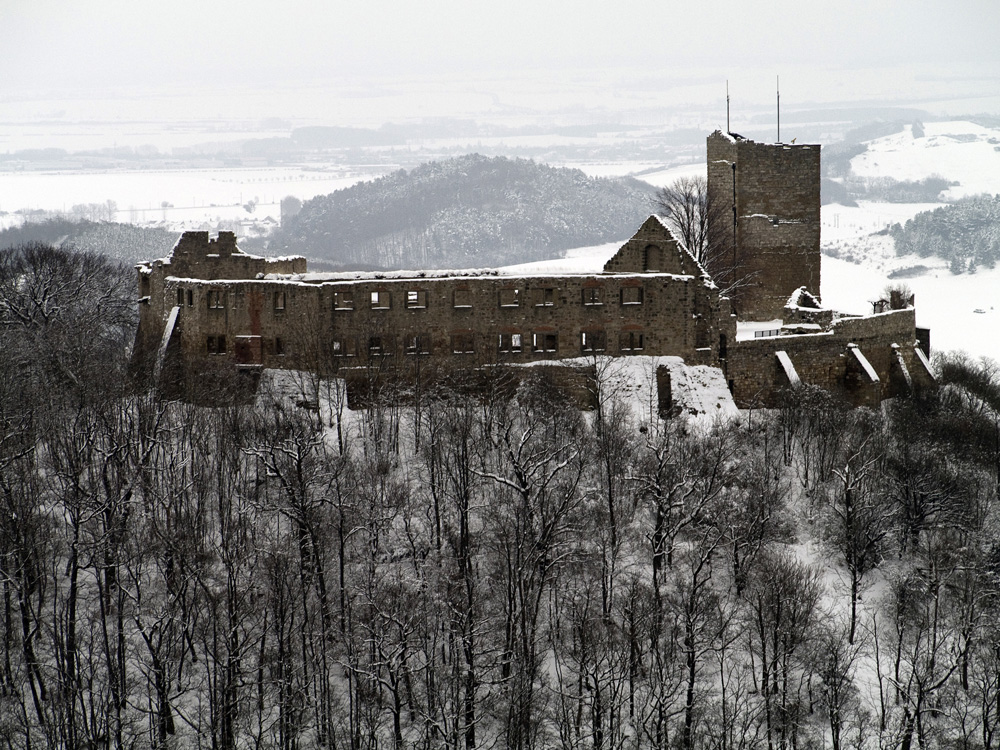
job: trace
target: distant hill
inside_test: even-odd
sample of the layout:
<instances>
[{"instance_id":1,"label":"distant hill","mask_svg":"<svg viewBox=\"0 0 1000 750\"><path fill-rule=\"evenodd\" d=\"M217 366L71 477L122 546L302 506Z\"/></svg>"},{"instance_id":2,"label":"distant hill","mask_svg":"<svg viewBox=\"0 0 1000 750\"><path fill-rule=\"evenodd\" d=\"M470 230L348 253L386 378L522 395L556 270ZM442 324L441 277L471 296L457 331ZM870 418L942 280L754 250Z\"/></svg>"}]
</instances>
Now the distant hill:
<instances>
[{"instance_id":1,"label":"distant hill","mask_svg":"<svg viewBox=\"0 0 1000 750\"><path fill-rule=\"evenodd\" d=\"M904 255L912 253L924 257L935 255L949 261L952 273L975 272L979 266L994 268L1000 256L1000 196L981 195L962 199L950 205L919 213L902 225L897 223L890 228L889 233L894 239L897 254Z\"/></svg>"},{"instance_id":2,"label":"distant hill","mask_svg":"<svg viewBox=\"0 0 1000 750\"><path fill-rule=\"evenodd\" d=\"M299 254L338 268L431 268L495 266L555 257L565 249L628 238L652 211L650 200L655 188L635 179L590 179L579 170L551 167L526 160L470 155L445 161L432 162L310 200L271 238L268 254Z\"/></svg>"},{"instance_id":3,"label":"distant hill","mask_svg":"<svg viewBox=\"0 0 1000 750\"><path fill-rule=\"evenodd\" d=\"M159 258L167 255L177 241L178 233L162 229L138 227L133 225L108 222L93 222L85 220L50 219L39 222L29 222L0 231L0 250L28 243L41 243L61 247L72 248L78 251L99 253L111 258L130 263Z\"/></svg>"}]
</instances>

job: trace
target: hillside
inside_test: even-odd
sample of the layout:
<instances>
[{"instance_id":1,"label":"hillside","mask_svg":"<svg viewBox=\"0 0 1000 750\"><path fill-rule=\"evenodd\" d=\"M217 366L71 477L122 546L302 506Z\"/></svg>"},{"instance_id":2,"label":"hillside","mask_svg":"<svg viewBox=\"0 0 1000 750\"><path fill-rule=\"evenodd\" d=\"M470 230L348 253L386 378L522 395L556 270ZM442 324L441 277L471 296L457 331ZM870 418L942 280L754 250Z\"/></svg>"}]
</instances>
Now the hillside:
<instances>
[{"instance_id":1,"label":"hillside","mask_svg":"<svg viewBox=\"0 0 1000 750\"><path fill-rule=\"evenodd\" d=\"M297 254L345 268L433 268L507 264L553 257L565 249L628 238L650 212L651 187L635 179L590 179L578 170L550 167L521 159L489 158L474 154L446 161L428 163L407 172L403 170L371 182L362 183L311 200L276 233L267 251L272 254Z\"/></svg>"},{"instance_id":2,"label":"hillside","mask_svg":"<svg viewBox=\"0 0 1000 750\"><path fill-rule=\"evenodd\" d=\"M996 237L1000 226L996 198L988 197L1000 193L1000 130L992 120L925 122L922 129L907 124L894 133L864 141L846 166L856 184L877 184L879 180L930 185L934 175L941 175L950 185L932 202L900 203L859 199L853 208L834 203L822 207L823 299L828 306L856 313L868 312L887 284L903 281L916 295L917 324L932 330L932 351L964 350L974 356L985 356L1000 360L1000 340L996 336L995 290L1000 280L1000 269L991 266L998 256ZM829 150L824 146L823 157L825 166Z\"/></svg>"},{"instance_id":3,"label":"hillside","mask_svg":"<svg viewBox=\"0 0 1000 750\"><path fill-rule=\"evenodd\" d=\"M921 400L893 399L877 411L848 408L810 385L790 391L782 407L716 420L660 419L651 393L659 363L649 357L593 358L596 412L581 414L545 367L529 367L518 387L501 366L490 373L479 398L439 390L417 404L391 386L363 413L344 403L342 381L313 372L266 373L257 399L210 408L154 397L129 365L134 321L130 275L102 259L40 249L0 255L0 474L0 567L10 603L0 611L5 640L0 721L8 747L281 748L733 748L976 748L979 736L998 736L1000 607L997 419L1000 389L993 370L956 359L938 362L943 388ZM207 371L205 379L236 382L231 370Z\"/></svg>"},{"instance_id":4,"label":"hillside","mask_svg":"<svg viewBox=\"0 0 1000 750\"><path fill-rule=\"evenodd\" d=\"M61 247L70 247L81 252L94 252L117 260L131 263L165 256L177 241L178 234L163 229L138 227L134 225L109 222L95 222L84 220L50 219L42 222L30 222L0 231L0 250L32 243L39 243Z\"/></svg>"}]
</instances>

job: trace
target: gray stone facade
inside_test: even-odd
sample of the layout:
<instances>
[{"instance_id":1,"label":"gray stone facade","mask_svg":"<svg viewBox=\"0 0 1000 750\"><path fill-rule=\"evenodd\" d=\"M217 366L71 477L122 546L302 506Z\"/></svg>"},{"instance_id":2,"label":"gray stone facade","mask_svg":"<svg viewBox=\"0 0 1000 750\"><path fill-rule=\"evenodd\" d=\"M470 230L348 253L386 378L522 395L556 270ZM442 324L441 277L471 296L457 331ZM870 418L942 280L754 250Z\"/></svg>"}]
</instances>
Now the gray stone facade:
<instances>
[{"instance_id":1,"label":"gray stone facade","mask_svg":"<svg viewBox=\"0 0 1000 750\"><path fill-rule=\"evenodd\" d=\"M708 138L709 187L713 197L735 189L737 254L753 281L735 301L740 317L749 320L783 319L785 325L764 337L737 340L737 315L700 264L678 242L658 218L651 216L598 273L536 275L494 271L347 273L308 273L303 257L265 259L240 252L230 232L211 240L206 232L186 232L169 257L138 266L141 309L136 355L166 390L182 394L208 370L252 373L264 368L318 370L370 388L371 372L410 379L453 372L483 373L495 365L575 361L566 371L579 391L580 357L679 357L689 365L707 365L722 370L737 406L774 405L784 388L802 383L820 386L855 404L873 405L885 398L934 385L925 354L917 348L914 310L910 308L865 317L840 315L819 304L819 147L758 144L716 132Z\"/></svg>"},{"instance_id":2,"label":"gray stone facade","mask_svg":"<svg viewBox=\"0 0 1000 750\"><path fill-rule=\"evenodd\" d=\"M725 219L711 229L735 238L737 275L747 281L734 295L734 309L744 320L767 320L781 317L783 306L793 291L802 286L818 297L820 290L820 145L763 144L717 131L707 138L708 182L709 201L721 209Z\"/></svg>"}]
</instances>

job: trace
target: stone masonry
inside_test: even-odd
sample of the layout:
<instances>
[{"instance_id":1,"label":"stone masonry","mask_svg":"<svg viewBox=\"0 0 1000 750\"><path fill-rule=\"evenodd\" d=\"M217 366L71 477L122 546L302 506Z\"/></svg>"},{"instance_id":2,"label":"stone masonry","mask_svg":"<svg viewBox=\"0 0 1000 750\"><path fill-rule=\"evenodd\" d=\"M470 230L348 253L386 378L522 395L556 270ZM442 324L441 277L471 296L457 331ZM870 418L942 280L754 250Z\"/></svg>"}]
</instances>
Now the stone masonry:
<instances>
[{"instance_id":1,"label":"stone masonry","mask_svg":"<svg viewBox=\"0 0 1000 750\"><path fill-rule=\"evenodd\" d=\"M847 316L822 308L819 299L819 146L764 145L717 132L708 137L710 200L728 200L734 208L737 260L752 282L735 298L735 311L706 272L657 217L650 217L597 274L519 275L495 270L442 272L308 273L303 257L267 259L240 252L231 233L186 232L167 258L139 265L140 319L135 358L148 366L164 392L182 395L208 371L253 374L264 368L319 369L357 384L376 370L413 378L416 373L484 372L499 364L519 365L548 361L578 373L580 358L634 356L680 357L689 365L707 365L721 369L737 406L774 406L784 389L806 383L822 387L855 404L873 406L883 399L935 385L925 353L918 347L913 306L866 316ZM742 320L782 320L762 337L737 336L737 312ZM661 374L660 401L669 404L669 376Z\"/></svg>"},{"instance_id":2,"label":"stone masonry","mask_svg":"<svg viewBox=\"0 0 1000 750\"><path fill-rule=\"evenodd\" d=\"M173 359L174 370L188 376L208 363L231 363L242 368L306 368L323 358L346 377L354 369L425 359L439 368L467 368L500 363L516 364L597 355L675 355L693 364L718 364L727 342L735 339L735 320L713 282L656 217L651 217L600 273L553 276L509 276L494 272L359 273L307 274L301 257L272 260L246 255L235 249L228 234L210 241L206 233L186 233L170 257L138 267L142 305L137 349Z\"/></svg>"},{"instance_id":3,"label":"stone masonry","mask_svg":"<svg viewBox=\"0 0 1000 750\"><path fill-rule=\"evenodd\" d=\"M717 131L707 138L708 194L711 205L726 207L723 220L711 230L734 237L736 250L733 262L738 270L734 275L745 280L745 285L734 292L733 308L743 320L768 320L781 317L784 304L794 290L804 285L811 294L820 295L820 145L763 144Z\"/></svg>"}]
</instances>

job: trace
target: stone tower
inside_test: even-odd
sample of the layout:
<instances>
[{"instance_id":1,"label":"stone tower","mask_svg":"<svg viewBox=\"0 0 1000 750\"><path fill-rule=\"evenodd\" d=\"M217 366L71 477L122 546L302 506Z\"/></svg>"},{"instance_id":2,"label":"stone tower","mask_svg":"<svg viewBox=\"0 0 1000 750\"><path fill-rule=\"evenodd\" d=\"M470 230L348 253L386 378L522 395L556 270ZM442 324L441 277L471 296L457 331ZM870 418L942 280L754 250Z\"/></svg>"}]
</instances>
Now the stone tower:
<instances>
[{"instance_id":1,"label":"stone tower","mask_svg":"<svg viewBox=\"0 0 1000 750\"><path fill-rule=\"evenodd\" d=\"M820 145L759 144L737 135L716 131L707 138L708 190L710 205L725 207L714 231L727 234L720 244L732 248L733 277L740 281L731 294L735 312L744 320L768 320L781 317L783 307L793 292L803 286L818 298L820 289Z\"/></svg>"}]
</instances>

